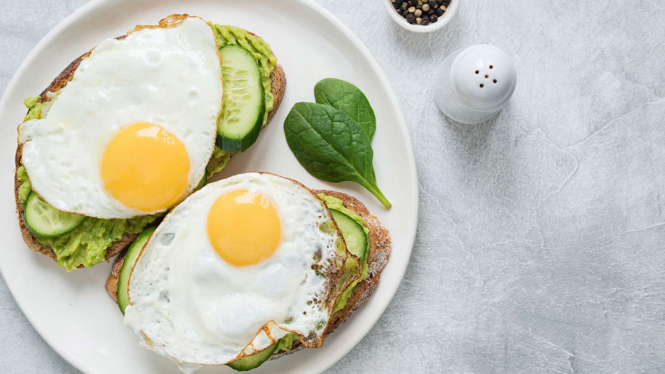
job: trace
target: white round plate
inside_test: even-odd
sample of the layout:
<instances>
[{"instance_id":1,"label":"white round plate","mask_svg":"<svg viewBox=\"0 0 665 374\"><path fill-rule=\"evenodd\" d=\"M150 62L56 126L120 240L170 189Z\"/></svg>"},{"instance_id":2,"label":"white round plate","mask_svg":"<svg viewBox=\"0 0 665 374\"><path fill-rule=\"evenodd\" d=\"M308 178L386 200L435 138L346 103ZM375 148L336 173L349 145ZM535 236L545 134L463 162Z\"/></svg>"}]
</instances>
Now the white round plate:
<instances>
[{"instance_id":1,"label":"white round plate","mask_svg":"<svg viewBox=\"0 0 665 374\"><path fill-rule=\"evenodd\" d=\"M307 350L263 365L255 373L319 373L330 367L356 345L375 324L395 294L409 261L417 225L418 190L416 168L407 128L395 97L380 68L368 51L352 33L329 13L311 1L279 0L246 1L226 0L119 0L115 1L93 1L70 16L47 35L28 56L13 78L0 102L0 234L2 245L0 256L0 270L23 313L48 344L73 365L85 373L179 373L174 364L139 346L137 337L122 324L122 314L102 289L111 267L106 263L68 274L50 259L27 248L20 235L13 194L14 156L16 145L16 128L26 112L21 102L24 98L38 94L74 59L104 39L121 35L138 24L155 24L165 16L175 13L198 15L212 22L243 27L264 38L271 46L287 75L287 92L280 109L252 148L233 159L223 173L223 177L246 171L268 171L300 181L309 187L335 189L349 193L363 201L390 231L393 242L391 258L381 277L380 285L370 300L326 340L323 348ZM282 122L295 102L312 101L315 82L328 77L340 78L356 84L369 98L377 116L377 131L373 140L374 162L378 184L394 206L388 211L366 190L352 183L330 184L314 179L300 166L286 145ZM233 371L226 366L204 369L201 373L225 373Z\"/></svg>"}]
</instances>

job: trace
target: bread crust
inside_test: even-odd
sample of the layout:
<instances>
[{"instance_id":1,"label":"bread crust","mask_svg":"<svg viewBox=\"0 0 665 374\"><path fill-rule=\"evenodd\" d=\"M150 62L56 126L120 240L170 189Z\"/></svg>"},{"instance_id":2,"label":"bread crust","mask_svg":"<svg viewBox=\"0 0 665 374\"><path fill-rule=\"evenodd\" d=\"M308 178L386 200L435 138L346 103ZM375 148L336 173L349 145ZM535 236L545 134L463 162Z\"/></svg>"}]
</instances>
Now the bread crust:
<instances>
[{"instance_id":1,"label":"bread crust","mask_svg":"<svg viewBox=\"0 0 665 374\"><path fill-rule=\"evenodd\" d=\"M345 207L353 211L365 220L365 224L369 231L369 237L370 245L368 261L368 270L367 277L357 285L345 308L334 314L325 332L325 337L333 332L363 304L367 301L379 284L381 272L388 263L391 250L391 240L388 230L380 224L378 218L370 214L366 206L354 197L340 192L327 190L312 190L316 194L323 193L341 200ZM117 286L119 273L124 262L125 253L121 253L115 260L105 286L106 291L113 300L117 302ZM306 347L296 340L290 352L283 352L272 355L271 360L276 359L285 355L294 353Z\"/></svg>"},{"instance_id":2,"label":"bread crust","mask_svg":"<svg viewBox=\"0 0 665 374\"><path fill-rule=\"evenodd\" d=\"M49 257L57 262L56 254L50 246L41 244L34 235L28 228L25 222L24 210L20 203L18 194L20 185L16 171L15 174L15 185L14 189L15 199L21 233L25 243L31 249ZM91 52L87 52L70 63L51 83L40 95L41 102L47 102L51 100L48 94L50 92L55 93L65 87L72 79L82 60L88 57ZM273 109L269 112L267 124L272 118L279 107L285 94L286 86L286 78L284 70L280 65L276 65L270 77L272 85L271 90L273 94ZM107 249L106 260L109 260L125 249L134 241L138 234L132 234L126 233L124 236L116 241ZM20 166L22 151L22 145L18 144L15 156L15 165L17 171ZM126 35L115 38L119 40L125 39Z\"/></svg>"}]
</instances>

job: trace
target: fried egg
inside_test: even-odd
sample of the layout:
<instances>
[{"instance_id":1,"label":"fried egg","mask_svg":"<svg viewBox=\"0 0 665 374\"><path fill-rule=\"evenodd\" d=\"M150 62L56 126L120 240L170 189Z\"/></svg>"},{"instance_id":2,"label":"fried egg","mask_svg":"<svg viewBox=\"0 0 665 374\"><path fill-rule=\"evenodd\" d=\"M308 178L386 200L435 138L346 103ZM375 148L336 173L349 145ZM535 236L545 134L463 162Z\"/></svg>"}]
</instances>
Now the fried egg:
<instances>
[{"instance_id":1,"label":"fried egg","mask_svg":"<svg viewBox=\"0 0 665 374\"><path fill-rule=\"evenodd\" d=\"M325 331L338 294L361 275L357 259L349 253L325 204L311 191L297 182L270 174L247 173L210 184L190 196L167 215L145 246L133 270L129 283L129 304L125 311L124 323L133 329L142 344L176 362L183 370L205 365L220 365L257 353L269 347L289 332L297 333L305 347L318 347L323 343Z\"/></svg>"},{"instance_id":2,"label":"fried egg","mask_svg":"<svg viewBox=\"0 0 665 374\"><path fill-rule=\"evenodd\" d=\"M41 118L27 121L19 126L19 142L22 146L22 160L34 191L47 202L59 210L102 218L126 218L165 211L183 199L196 188L203 176L214 147L217 120L221 110L223 91L220 55L214 31L202 18L174 15L161 21L159 26L139 26L124 38L104 40L82 60L71 81L53 96L47 110L43 110Z\"/></svg>"}]
</instances>

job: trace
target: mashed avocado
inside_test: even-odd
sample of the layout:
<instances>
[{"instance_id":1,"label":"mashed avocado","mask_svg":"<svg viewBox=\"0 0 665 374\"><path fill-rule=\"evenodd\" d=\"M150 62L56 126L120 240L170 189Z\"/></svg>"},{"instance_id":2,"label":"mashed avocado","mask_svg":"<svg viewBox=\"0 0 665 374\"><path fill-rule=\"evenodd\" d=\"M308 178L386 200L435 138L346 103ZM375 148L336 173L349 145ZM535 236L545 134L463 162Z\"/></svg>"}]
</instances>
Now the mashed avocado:
<instances>
[{"instance_id":1,"label":"mashed avocado","mask_svg":"<svg viewBox=\"0 0 665 374\"><path fill-rule=\"evenodd\" d=\"M24 104L28 109L29 111L25 117L24 121L40 118L41 117L42 105L40 97L29 97L24 100Z\"/></svg>"},{"instance_id":2,"label":"mashed avocado","mask_svg":"<svg viewBox=\"0 0 665 374\"><path fill-rule=\"evenodd\" d=\"M318 197L322 199L329 209L333 209L342 212L358 223L362 226L366 234L369 234L369 230L365 225L364 219L354 212L343 205L343 201L334 197L323 194L318 194ZM362 273L361 278L353 283L345 290L339 296L334 309L333 314L341 310L347 305L348 301L356 287L367 276L368 268L367 259L367 255L362 264ZM278 341L278 345L273 354L281 352L287 352L291 350L294 342L299 339L295 333L289 333Z\"/></svg>"},{"instance_id":3,"label":"mashed avocado","mask_svg":"<svg viewBox=\"0 0 665 374\"><path fill-rule=\"evenodd\" d=\"M206 176L208 179L218 172L220 172L227 164L230 159L231 154L223 151L215 145L211 158L206 168Z\"/></svg>"},{"instance_id":4,"label":"mashed avocado","mask_svg":"<svg viewBox=\"0 0 665 374\"><path fill-rule=\"evenodd\" d=\"M347 305L348 301L356 287L362 280L364 280L367 275L368 270L368 266L365 260L362 266L363 266L361 278L353 283L345 290L340 295L337 300L334 308L333 313L335 313L343 309Z\"/></svg>"},{"instance_id":5,"label":"mashed avocado","mask_svg":"<svg viewBox=\"0 0 665 374\"><path fill-rule=\"evenodd\" d=\"M221 48L228 44L233 44L238 45L246 49L254 56L257 61L262 74L262 81L265 94L265 103L264 126L267 121L268 114L273 108L272 83L270 77L276 65L277 61L268 44L258 36L254 35L243 29L231 26L224 26L215 24L213 28L215 31L217 40Z\"/></svg>"},{"instance_id":6,"label":"mashed avocado","mask_svg":"<svg viewBox=\"0 0 665 374\"><path fill-rule=\"evenodd\" d=\"M283 351L283 352L287 352L291 350L294 342L298 340L298 338L297 334L293 333L289 333L283 337L278 341L278 345L276 349L272 354L276 354Z\"/></svg>"},{"instance_id":7,"label":"mashed avocado","mask_svg":"<svg viewBox=\"0 0 665 374\"><path fill-rule=\"evenodd\" d=\"M73 230L56 238L36 238L40 243L51 246L56 254L58 264L70 272L79 266L90 267L105 260L107 250L112 244L126 233L135 234L142 232L145 227L156 220L160 216L153 215L149 216L142 216L129 219L101 219L89 217Z\"/></svg>"},{"instance_id":8,"label":"mashed avocado","mask_svg":"<svg viewBox=\"0 0 665 374\"><path fill-rule=\"evenodd\" d=\"M21 183L18 191L18 195L19 201L21 205L25 205L26 202L31 192L32 192L30 183L28 179L26 169L22 166L20 166L17 171L17 177L20 183Z\"/></svg>"}]
</instances>

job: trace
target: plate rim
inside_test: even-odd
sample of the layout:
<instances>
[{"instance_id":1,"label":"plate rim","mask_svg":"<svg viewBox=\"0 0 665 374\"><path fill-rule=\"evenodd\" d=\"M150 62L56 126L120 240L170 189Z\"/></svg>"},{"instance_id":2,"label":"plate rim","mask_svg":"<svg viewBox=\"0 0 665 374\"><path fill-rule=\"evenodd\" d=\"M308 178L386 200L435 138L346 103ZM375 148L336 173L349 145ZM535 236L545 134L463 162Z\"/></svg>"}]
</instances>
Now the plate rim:
<instances>
[{"instance_id":1,"label":"plate rim","mask_svg":"<svg viewBox=\"0 0 665 374\"><path fill-rule=\"evenodd\" d=\"M399 264L389 261L388 266L395 268L392 275L398 277L399 281L392 290L388 292L389 296L379 302L378 308L374 308L372 322L364 325L359 333L354 334L351 344L345 344L334 359L325 364L319 373L328 370L360 343L380 319L395 296L403 279L412 255L417 233L419 208L419 185L416 161L411 139L405 119L395 93L381 67L367 47L350 28L343 23L328 10L313 0L290 0L309 8L328 21L343 34L345 38L354 45L376 74L391 104L398 115L396 119L400 126L401 135L405 142L407 157L406 161L408 169L414 174L409 178L412 189L412 195L409 200L413 201L411 208L415 220L409 223L410 238L407 238L408 247L402 250L408 251L407 261ZM115 3L120 3L124 0L92 0L73 12L55 26L36 44L21 63L8 83L0 100L0 114L7 110L9 96L5 94L14 90L20 76L24 75L27 68L35 58L51 40L64 31L74 22L86 16L100 6ZM11 295L24 316L43 341L61 357L78 370L84 373L96 373L96 371L54 342L47 331L33 321L34 316L30 313L16 296L13 289L12 284L5 276L3 270L5 261L0 260L0 272Z\"/></svg>"}]
</instances>

